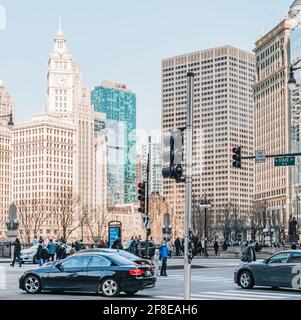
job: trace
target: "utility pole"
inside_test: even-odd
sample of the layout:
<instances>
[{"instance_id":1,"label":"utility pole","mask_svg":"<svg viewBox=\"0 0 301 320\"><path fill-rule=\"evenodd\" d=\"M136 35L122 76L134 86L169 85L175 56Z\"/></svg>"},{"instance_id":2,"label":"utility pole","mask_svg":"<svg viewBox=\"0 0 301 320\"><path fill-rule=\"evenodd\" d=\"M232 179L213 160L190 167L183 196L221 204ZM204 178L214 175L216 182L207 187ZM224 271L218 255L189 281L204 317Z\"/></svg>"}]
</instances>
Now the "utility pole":
<instances>
[{"instance_id":1,"label":"utility pole","mask_svg":"<svg viewBox=\"0 0 301 320\"><path fill-rule=\"evenodd\" d=\"M192 205L191 207L192 195L192 150L193 128L193 113L194 91L194 72L188 72L187 75L187 105L186 128L186 167L185 190L185 228L184 251L184 300L191 300L191 261L189 253L189 241L191 226L191 213Z\"/></svg>"},{"instance_id":2,"label":"utility pole","mask_svg":"<svg viewBox=\"0 0 301 320\"><path fill-rule=\"evenodd\" d=\"M205 256L208 256L207 247L207 240L208 236L207 227L207 196L205 193L205 209L204 207L205 213L205 218L204 216L205 220L204 222L205 226L205 235L204 248L204 252Z\"/></svg>"}]
</instances>

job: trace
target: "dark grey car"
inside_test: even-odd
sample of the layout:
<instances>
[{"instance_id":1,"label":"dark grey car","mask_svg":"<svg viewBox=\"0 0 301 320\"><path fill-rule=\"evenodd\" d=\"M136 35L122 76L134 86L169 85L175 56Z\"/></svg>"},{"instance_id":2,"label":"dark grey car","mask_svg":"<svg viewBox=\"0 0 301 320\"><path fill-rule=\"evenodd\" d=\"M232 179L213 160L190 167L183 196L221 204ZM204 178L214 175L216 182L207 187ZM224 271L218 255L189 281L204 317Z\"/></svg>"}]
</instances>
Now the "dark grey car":
<instances>
[{"instance_id":1,"label":"dark grey car","mask_svg":"<svg viewBox=\"0 0 301 320\"><path fill-rule=\"evenodd\" d=\"M283 287L301 290L301 250L291 250L289 251L283 251L275 254L261 262L244 263L235 268L234 277L234 282L236 283L244 289L250 289L256 286L270 286L274 288Z\"/></svg>"}]
</instances>

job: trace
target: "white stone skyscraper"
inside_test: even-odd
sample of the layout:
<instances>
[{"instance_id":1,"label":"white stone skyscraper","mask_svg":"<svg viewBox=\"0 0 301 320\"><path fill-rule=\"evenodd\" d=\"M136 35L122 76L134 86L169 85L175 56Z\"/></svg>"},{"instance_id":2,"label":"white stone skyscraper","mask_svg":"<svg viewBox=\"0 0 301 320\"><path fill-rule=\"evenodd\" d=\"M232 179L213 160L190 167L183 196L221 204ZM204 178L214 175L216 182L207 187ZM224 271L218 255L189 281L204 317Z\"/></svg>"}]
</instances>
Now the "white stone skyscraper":
<instances>
[{"instance_id":1,"label":"white stone skyscraper","mask_svg":"<svg viewBox=\"0 0 301 320\"><path fill-rule=\"evenodd\" d=\"M12 186L12 160L11 139L12 137L11 130L7 128L9 118L5 117L0 119L0 241L6 239L5 232L6 230L5 223L8 213L9 206L12 200L11 188ZM5 90L4 86L3 81L0 80L0 116L5 116L10 114L13 109L13 105L11 97L7 90Z\"/></svg>"},{"instance_id":2,"label":"white stone skyscraper","mask_svg":"<svg viewBox=\"0 0 301 320\"><path fill-rule=\"evenodd\" d=\"M60 26L54 41L54 48L49 57L48 82L48 101L46 109L47 113L55 115L61 118L72 119L76 130L76 136L75 143L76 147L75 160L75 167L77 168L74 179L74 193L79 195L80 199L81 205L89 210L93 208L95 204L94 188L95 162L94 123L94 113L90 99L90 90L83 86L81 77L76 64L68 50L66 44L66 40Z\"/></svg>"},{"instance_id":3,"label":"white stone skyscraper","mask_svg":"<svg viewBox=\"0 0 301 320\"><path fill-rule=\"evenodd\" d=\"M301 152L300 133L301 114L300 97L301 70L293 72L298 84L292 92L288 88L290 65L298 61L301 57L301 0L294 0L286 17L268 32L257 39L255 51L256 57L256 80L254 88L255 103L254 110L254 137L256 150L265 150L267 154L282 154L292 152ZM296 165L292 167L275 167L273 159L268 160L264 163L256 165L255 174L255 209L266 217L264 223L267 227L276 226L279 231L287 234L289 215L294 214L297 218L300 208L301 182L301 162L300 157L296 157ZM299 62L295 67L301 67Z\"/></svg>"},{"instance_id":4,"label":"white stone skyscraper","mask_svg":"<svg viewBox=\"0 0 301 320\"><path fill-rule=\"evenodd\" d=\"M252 88L255 72L255 58L253 54L230 46L224 46L216 48L187 54L162 60L162 85L161 89L162 97L162 129L163 133L187 126L186 125L187 95L187 72L194 72L195 76L194 93L193 127L193 168L192 191L195 201L194 205L198 206L202 197L206 194L213 206L209 214L221 215L230 207L243 217L247 217L251 213L254 189L253 181L254 165L253 161L243 161L243 169L235 169L232 165L232 148L241 144L243 156L253 155L253 92ZM184 218L184 183L176 184L173 180L163 179L163 195L169 202L173 212L171 223L173 227L174 236L183 236ZM183 151L185 157L185 143Z\"/></svg>"}]
</instances>

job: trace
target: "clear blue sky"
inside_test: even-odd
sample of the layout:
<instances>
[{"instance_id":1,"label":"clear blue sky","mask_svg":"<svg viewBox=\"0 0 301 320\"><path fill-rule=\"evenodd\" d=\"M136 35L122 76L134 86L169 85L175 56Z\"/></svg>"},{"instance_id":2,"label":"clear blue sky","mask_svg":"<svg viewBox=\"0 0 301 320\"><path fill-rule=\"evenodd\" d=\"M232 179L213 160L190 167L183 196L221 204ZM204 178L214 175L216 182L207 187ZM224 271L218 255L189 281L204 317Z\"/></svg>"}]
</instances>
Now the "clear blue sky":
<instances>
[{"instance_id":1,"label":"clear blue sky","mask_svg":"<svg viewBox=\"0 0 301 320\"><path fill-rule=\"evenodd\" d=\"M33 0L0 0L0 4L6 8L7 18L7 30L0 30L0 77L11 94L16 105L17 119L18 123L31 119L33 114L42 112L47 100L47 61L58 26L58 16L62 16L64 33L68 41L68 46L76 61L87 85L93 87L105 79L126 83L137 95L137 127L149 130L160 127L160 63L162 58L227 44L251 51L253 50L256 38L279 22L287 13L292 0L148 0L88 0L84 1L74 0L53 0L49 1Z\"/></svg>"}]
</instances>

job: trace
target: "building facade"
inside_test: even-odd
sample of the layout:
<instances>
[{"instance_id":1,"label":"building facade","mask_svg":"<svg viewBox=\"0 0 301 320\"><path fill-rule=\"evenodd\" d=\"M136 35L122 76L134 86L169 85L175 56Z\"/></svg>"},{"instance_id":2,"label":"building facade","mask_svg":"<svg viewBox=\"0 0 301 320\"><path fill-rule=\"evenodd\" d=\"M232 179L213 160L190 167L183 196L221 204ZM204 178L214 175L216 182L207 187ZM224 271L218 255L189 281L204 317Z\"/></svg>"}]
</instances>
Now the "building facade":
<instances>
[{"instance_id":1,"label":"building facade","mask_svg":"<svg viewBox=\"0 0 301 320\"><path fill-rule=\"evenodd\" d=\"M76 129L75 143L76 147L75 166L77 170L74 177L74 193L78 195L80 199L80 206L88 210L92 210L95 206L94 184L95 176L95 169L94 167L95 161L94 124L94 113L90 99L90 92L82 83L82 77L75 62L67 48L66 40L60 27L54 41L54 48L49 57L48 68L48 101L46 109L46 113L54 115L60 118L73 120L73 124Z\"/></svg>"},{"instance_id":2,"label":"building facade","mask_svg":"<svg viewBox=\"0 0 301 320\"><path fill-rule=\"evenodd\" d=\"M91 95L92 103L96 112L101 112L106 114L107 119L106 123L108 135L108 195L112 204L132 203L136 201L136 131L136 95L132 92L124 85L108 81L103 81L100 86L95 87Z\"/></svg>"},{"instance_id":3,"label":"building facade","mask_svg":"<svg viewBox=\"0 0 301 320\"><path fill-rule=\"evenodd\" d=\"M49 115L44 114L33 117L32 121L24 124L15 126L13 130L12 169L13 169L12 188L13 200L17 206L17 213L21 222L20 229L20 234L22 241L26 242L31 240L34 235L40 235L47 239L52 237L57 238L63 236L65 227L66 235L75 227L78 222L77 212L74 203L74 176L76 173L75 161L76 155L75 150L76 130L73 125L72 121L68 121ZM74 234L70 234L69 241Z\"/></svg>"},{"instance_id":4,"label":"building facade","mask_svg":"<svg viewBox=\"0 0 301 320\"><path fill-rule=\"evenodd\" d=\"M193 134L193 168L192 191L197 206L205 193L212 204L214 216L218 218L229 206L243 217L248 217L251 211L254 191L254 165L252 161L243 161L242 169L233 169L231 149L235 146L241 145L243 156L253 155L253 92L252 88L255 72L255 58L253 54L230 46L226 46L164 59L162 63L162 89L162 110L161 125L163 134L176 129L186 127L187 93L187 72L194 72L194 83ZM163 194L171 206L173 214L177 217L175 236L182 236L184 225L184 184L165 179L163 183ZM184 144L184 170L185 168L185 142Z\"/></svg>"},{"instance_id":5,"label":"building facade","mask_svg":"<svg viewBox=\"0 0 301 320\"><path fill-rule=\"evenodd\" d=\"M138 182L147 181L147 170L148 154L150 155L149 178L149 194L154 193L152 192L158 193L162 195L163 188L162 169L162 151L161 136L155 135L157 136L149 136L149 144L143 144L141 147L141 154L139 158L140 164L140 168L136 170L141 173L141 179L136 181Z\"/></svg>"},{"instance_id":6,"label":"building facade","mask_svg":"<svg viewBox=\"0 0 301 320\"><path fill-rule=\"evenodd\" d=\"M256 59L256 80L254 88L255 104L254 108L255 150L265 150L267 154L280 154L300 151L299 139L300 117L300 85L292 92L288 90L289 65L296 61L301 55L299 50L301 41L300 32L300 23L301 1L294 1L290 9L288 16L270 31L257 40L255 49ZM287 229L290 215L297 213L299 205L298 201L300 194L300 161L297 157L295 167L275 167L273 161L268 160L264 163L256 165L255 199L254 204L255 210L264 215L264 223L266 227L280 226ZM296 79L300 81L300 73L296 71Z\"/></svg>"},{"instance_id":7,"label":"building facade","mask_svg":"<svg viewBox=\"0 0 301 320\"><path fill-rule=\"evenodd\" d=\"M1 116L5 116L10 114L10 113L14 111L14 105L12 101L12 99L8 91L5 89L4 84L2 80L0 80L0 126L8 127L7 126L8 122L8 118L1 118Z\"/></svg>"},{"instance_id":8,"label":"building facade","mask_svg":"<svg viewBox=\"0 0 301 320\"><path fill-rule=\"evenodd\" d=\"M9 129L4 126L0 126L0 241L6 239L6 232L7 230L5 222L8 216L9 207L12 201L12 195L11 191L12 183L12 133Z\"/></svg>"}]
</instances>

